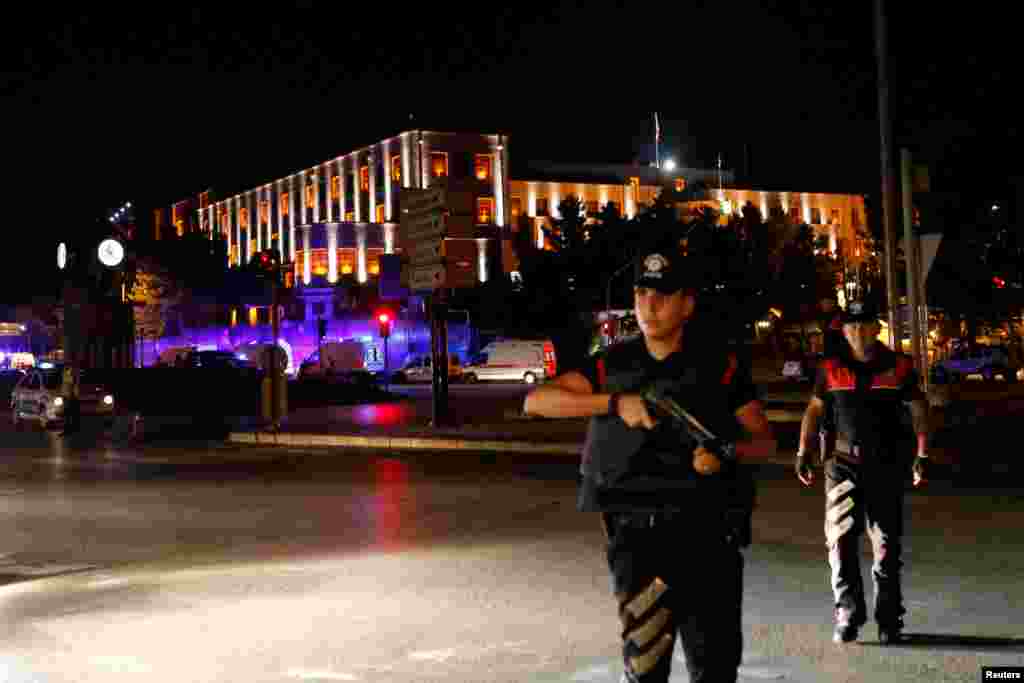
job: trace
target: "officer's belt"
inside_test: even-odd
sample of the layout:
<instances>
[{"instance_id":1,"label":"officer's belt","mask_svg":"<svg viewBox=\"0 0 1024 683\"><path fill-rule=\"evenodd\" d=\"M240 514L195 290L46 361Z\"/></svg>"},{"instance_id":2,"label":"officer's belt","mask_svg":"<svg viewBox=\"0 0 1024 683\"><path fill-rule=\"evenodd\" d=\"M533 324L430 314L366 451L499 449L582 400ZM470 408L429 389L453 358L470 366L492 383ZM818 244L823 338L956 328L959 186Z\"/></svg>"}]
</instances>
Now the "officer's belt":
<instances>
[{"instance_id":1,"label":"officer's belt","mask_svg":"<svg viewBox=\"0 0 1024 683\"><path fill-rule=\"evenodd\" d=\"M859 443L852 443L848 440L837 436L834 448L835 452L843 456L844 458L853 462L860 462L862 458L862 449Z\"/></svg>"}]
</instances>

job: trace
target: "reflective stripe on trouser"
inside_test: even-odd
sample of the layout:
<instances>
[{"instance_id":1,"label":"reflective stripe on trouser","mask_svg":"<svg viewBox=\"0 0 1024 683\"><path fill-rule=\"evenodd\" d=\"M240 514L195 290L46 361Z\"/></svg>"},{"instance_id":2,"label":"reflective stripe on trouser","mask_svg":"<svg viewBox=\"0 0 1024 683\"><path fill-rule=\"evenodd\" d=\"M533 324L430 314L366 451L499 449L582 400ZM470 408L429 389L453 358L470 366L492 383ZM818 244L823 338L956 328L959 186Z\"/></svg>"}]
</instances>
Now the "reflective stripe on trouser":
<instances>
[{"instance_id":1,"label":"reflective stripe on trouser","mask_svg":"<svg viewBox=\"0 0 1024 683\"><path fill-rule=\"evenodd\" d=\"M742 651L741 614L743 554L724 541L724 532L712 538L694 538L691 526L679 522L642 528L610 522L605 526L609 531L608 559L622 627L623 655L626 680L636 683L663 683L669 680L676 636L680 637L691 681L695 683L735 682ZM684 544L695 551L684 555L678 548Z\"/></svg>"},{"instance_id":2,"label":"reflective stripe on trouser","mask_svg":"<svg viewBox=\"0 0 1024 683\"><path fill-rule=\"evenodd\" d=\"M834 457L826 463L825 472L826 507L825 514L825 533L831 571L831 583L836 607L851 610L853 623L862 624L867 617L860 563L861 536L866 527L873 551L874 618L879 623L885 624L895 622L905 613L900 583L903 515L903 468L898 465L855 465Z\"/></svg>"}]
</instances>

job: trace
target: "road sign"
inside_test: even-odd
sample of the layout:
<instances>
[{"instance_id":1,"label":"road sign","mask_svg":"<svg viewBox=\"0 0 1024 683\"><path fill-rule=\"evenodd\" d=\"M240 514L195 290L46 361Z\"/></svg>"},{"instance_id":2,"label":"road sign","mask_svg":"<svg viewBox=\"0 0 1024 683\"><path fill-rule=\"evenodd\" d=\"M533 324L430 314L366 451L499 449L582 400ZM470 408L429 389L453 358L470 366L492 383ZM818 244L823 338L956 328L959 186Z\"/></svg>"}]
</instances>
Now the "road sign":
<instances>
[{"instance_id":1,"label":"road sign","mask_svg":"<svg viewBox=\"0 0 1024 683\"><path fill-rule=\"evenodd\" d=\"M432 290L446 286L445 266L439 263L425 266L411 266L409 269L409 289L414 291L427 290Z\"/></svg>"}]
</instances>

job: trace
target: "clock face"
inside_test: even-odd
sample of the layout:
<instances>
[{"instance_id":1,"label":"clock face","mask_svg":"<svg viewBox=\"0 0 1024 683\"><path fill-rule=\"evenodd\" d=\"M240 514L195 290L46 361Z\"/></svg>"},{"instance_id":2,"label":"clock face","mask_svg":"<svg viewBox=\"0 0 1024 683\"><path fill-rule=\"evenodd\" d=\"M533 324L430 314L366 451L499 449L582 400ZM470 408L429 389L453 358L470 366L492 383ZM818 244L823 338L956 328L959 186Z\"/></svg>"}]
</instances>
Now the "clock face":
<instances>
[{"instance_id":1,"label":"clock face","mask_svg":"<svg viewBox=\"0 0 1024 683\"><path fill-rule=\"evenodd\" d=\"M125 255L123 246L117 239L109 238L101 242L98 249L98 256L101 263L108 267L115 267L121 264Z\"/></svg>"},{"instance_id":2,"label":"clock face","mask_svg":"<svg viewBox=\"0 0 1024 683\"><path fill-rule=\"evenodd\" d=\"M67 249L66 244L62 242L58 245L57 256L57 260L58 268L63 270L65 268L67 261Z\"/></svg>"}]
</instances>

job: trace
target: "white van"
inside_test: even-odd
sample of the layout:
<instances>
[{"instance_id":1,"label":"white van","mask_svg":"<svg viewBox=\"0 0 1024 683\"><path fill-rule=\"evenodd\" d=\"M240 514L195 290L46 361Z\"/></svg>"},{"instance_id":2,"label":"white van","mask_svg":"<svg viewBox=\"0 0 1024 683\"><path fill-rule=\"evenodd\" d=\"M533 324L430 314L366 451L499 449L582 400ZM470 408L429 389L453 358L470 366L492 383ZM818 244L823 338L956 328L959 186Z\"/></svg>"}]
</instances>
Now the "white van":
<instances>
[{"instance_id":1,"label":"white van","mask_svg":"<svg viewBox=\"0 0 1024 683\"><path fill-rule=\"evenodd\" d=\"M494 341L485 346L471 364L464 369L463 381L470 383L481 381L519 381L529 384L540 382L554 377L556 373L556 361L553 343L549 340L523 340L510 339Z\"/></svg>"},{"instance_id":2,"label":"white van","mask_svg":"<svg viewBox=\"0 0 1024 683\"><path fill-rule=\"evenodd\" d=\"M345 341L343 342L325 342L322 346L324 363L321 368L319 348L307 357L299 367L299 378L327 375L345 375L355 372L362 372L367 370L364 362L365 350L363 343L356 341Z\"/></svg>"}]
</instances>

